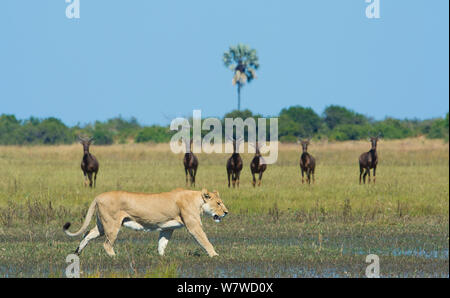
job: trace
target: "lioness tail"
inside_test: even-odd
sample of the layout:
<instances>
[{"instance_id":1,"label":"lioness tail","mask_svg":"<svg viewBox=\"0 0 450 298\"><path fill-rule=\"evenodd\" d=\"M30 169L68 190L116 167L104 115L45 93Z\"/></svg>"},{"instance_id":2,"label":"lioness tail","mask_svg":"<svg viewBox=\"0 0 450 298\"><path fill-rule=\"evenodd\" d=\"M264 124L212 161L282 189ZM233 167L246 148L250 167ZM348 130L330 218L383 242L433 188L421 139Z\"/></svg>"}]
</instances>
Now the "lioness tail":
<instances>
[{"instance_id":1,"label":"lioness tail","mask_svg":"<svg viewBox=\"0 0 450 298\"><path fill-rule=\"evenodd\" d=\"M75 233L72 233L68 231L69 228L71 224L69 222L64 225L63 227L63 231L69 236L73 237L81 235L88 227L93 215L94 215L96 204L97 204L96 199L94 199L90 206L86 215L85 220L80 230Z\"/></svg>"}]
</instances>

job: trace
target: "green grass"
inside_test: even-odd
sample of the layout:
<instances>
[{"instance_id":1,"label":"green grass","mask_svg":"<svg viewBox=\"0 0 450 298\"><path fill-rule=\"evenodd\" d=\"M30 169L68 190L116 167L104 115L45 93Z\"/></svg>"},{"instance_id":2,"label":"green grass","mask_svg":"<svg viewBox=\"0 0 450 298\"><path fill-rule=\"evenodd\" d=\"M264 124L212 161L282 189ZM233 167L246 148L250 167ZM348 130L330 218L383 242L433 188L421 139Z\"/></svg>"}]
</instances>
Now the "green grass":
<instances>
[{"instance_id":1,"label":"green grass","mask_svg":"<svg viewBox=\"0 0 450 298\"><path fill-rule=\"evenodd\" d=\"M330 219L318 220L303 220L282 212L278 217L267 215L256 216L234 215L217 225L210 219L204 220L204 229L220 256L211 260L195 242L185 229L177 230L168 246L164 258L157 254L157 233L141 233L122 229L115 245L117 256L113 258L108 257L103 250L102 241L93 241L83 252L81 259L82 277L359 277L364 276L366 255L374 253L380 256L382 277L417 277L448 276L448 219L439 217L416 219L378 220L365 223L347 223ZM62 232L60 227L49 226L45 227L33 226L26 231L15 228L0 231L0 275L8 277L63 277L66 266L65 257L78 246L79 239L69 239Z\"/></svg>"},{"instance_id":2,"label":"green grass","mask_svg":"<svg viewBox=\"0 0 450 298\"><path fill-rule=\"evenodd\" d=\"M316 185L301 185L299 166L300 147L292 145L281 145L277 164L269 165L260 188L252 188L249 165L252 156L245 153L240 189L228 189L226 175L226 154L198 155L200 163L196 188L218 189L231 215L218 225L204 218L205 230L220 255L217 259L210 260L184 229L177 231L169 244L166 257L161 258L156 255L157 233L148 234L121 230L116 248L118 258L110 259L104 252L100 241L93 241L85 250L81 259L84 277L90 277L259 276L363 276L365 265L365 255L376 252L384 257L384 276L448 276L449 158L449 147L440 140L411 139L399 141L382 141L379 145L379 165L376 185L359 186L358 156L370 146L365 142L313 143L309 151L317 158ZM72 221L74 226L79 226L91 201L100 193L117 189L142 192L163 192L185 185L182 155L172 155L167 144L153 145L116 145L108 147L93 146L91 150L100 160L100 170L96 189L84 188L80 166L82 146L28 147L0 147L0 272L0 276L63 276L66 255L72 252L80 240L64 236L61 227L67 221Z\"/></svg>"}]
</instances>

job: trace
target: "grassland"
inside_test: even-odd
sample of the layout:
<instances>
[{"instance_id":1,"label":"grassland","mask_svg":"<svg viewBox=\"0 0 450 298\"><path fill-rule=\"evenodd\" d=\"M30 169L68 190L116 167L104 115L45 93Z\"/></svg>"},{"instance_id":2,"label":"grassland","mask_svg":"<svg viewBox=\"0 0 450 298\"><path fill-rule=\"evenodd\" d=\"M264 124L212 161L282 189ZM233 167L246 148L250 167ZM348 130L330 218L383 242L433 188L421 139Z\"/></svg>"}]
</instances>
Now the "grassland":
<instances>
[{"instance_id":1,"label":"grassland","mask_svg":"<svg viewBox=\"0 0 450 298\"><path fill-rule=\"evenodd\" d=\"M235 277L265 276L270 277L351 277L364 275L366 254L373 253L380 255L382 276L411 277L448 276L449 214L449 146L439 140L410 139L395 141L382 141L379 145L379 165L376 185L359 186L358 155L369 148L368 142L313 143L309 150L317 158L316 185L301 185L299 166L299 148L295 145L281 144L278 163L268 166L261 188L252 188L249 165L252 155L243 154L244 164L240 189L227 189L226 184L226 154L198 154L200 163L197 179L197 188L218 189L231 214L220 225L204 218L205 231L221 257L210 260L184 230L176 231L163 259L156 254L157 233L148 234L122 230L116 245L117 258L111 260L104 252L100 241L91 242L81 256L82 277L141 277L172 276L207 277L212 276ZM90 150L99 158L100 166L97 188L92 190L84 187L80 163L82 152L80 145L45 147L0 147L0 276L11 277L20 276L51 277L63 276L66 256L75 249L80 239L70 239L63 234L61 227L68 220L79 226L91 201L97 194L116 189L144 192L158 192L170 190L185 184L182 156L171 153L167 144L151 145L134 145L94 146Z\"/></svg>"}]
</instances>

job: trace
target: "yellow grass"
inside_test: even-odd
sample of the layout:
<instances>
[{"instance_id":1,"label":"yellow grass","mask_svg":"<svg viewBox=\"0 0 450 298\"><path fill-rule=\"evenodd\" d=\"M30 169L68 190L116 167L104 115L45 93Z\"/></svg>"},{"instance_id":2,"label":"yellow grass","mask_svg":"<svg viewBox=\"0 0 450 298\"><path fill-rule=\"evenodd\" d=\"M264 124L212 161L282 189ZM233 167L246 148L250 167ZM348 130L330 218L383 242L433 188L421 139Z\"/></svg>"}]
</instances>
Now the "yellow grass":
<instances>
[{"instance_id":1,"label":"yellow grass","mask_svg":"<svg viewBox=\"0 0 450 298\"><path fill-rule=\"evenodd\" d=\"M391 141L381 141L378 148L380 161L377 173L377 185L358 186L359 169L357 156L370 149L367 141L335 143L312 142L309 152L317 158L316 185L312 186L302 185L299 168L300 147L295 144L281 144L278 162L274 165L269 165L263 179L263 187L254 189L251 184L250 163L252 154L243 154L244 169L241 175L241 189L228 189L225 164L229 154L199 154L199 166L196 188L218 189L232 213L266 213L274 210L298 212L304 214L341 215L349 207L353 216L387 216L396 215L409 216L448 215L449 201L449 146L442 141L421 138ZM144 192L160 192L186 186L181 154L176 155L171 152L168 144L129 144L108 146L92 146L91 151L100 160L100 169L96 189L91 190L84 187L80 164L83 148L79 145L62 146L0 147L0 207L4 208L10 204L26 205L32 202L47 204L50 200L53 207L84 208L99 193L118 189L122 190Z\"/></svg>"}]
</instances>

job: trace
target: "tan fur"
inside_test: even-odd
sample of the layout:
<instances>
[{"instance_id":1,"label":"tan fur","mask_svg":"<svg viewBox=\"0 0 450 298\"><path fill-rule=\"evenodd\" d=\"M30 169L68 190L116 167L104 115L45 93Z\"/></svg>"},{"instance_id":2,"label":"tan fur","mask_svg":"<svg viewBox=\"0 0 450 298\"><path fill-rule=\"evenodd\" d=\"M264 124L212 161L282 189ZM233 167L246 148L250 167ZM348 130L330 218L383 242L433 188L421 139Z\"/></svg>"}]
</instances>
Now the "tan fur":
<instances>
[{"instance_id":1,"label":"tan fur","mask_svg":"<svg viewBox=\"0 0 450 298\"><path fill-rule=\"evenodd\" d=\"M138 230L156 230L160 231L158 250L162 256L174 229L185 226L195 239L206 251L212 257L217 255L203 230L200 215L204 212L213 217L218 223L228 212L217 191L209 192L205 189L201 191L195 191L179 189L169 192L156 194L134 193L118 191L103 193L96 197L90 206L83 225L77 233L69 233L70 222L64 226L65 233L70 236L78 236L87 230L92 217L97 209L97 225L88 233L84 237L76 251L79 254L89 241L100 236L107 236L103 246L110 257L115 255L113 246L120 228L123 225Z\"/></svg>"}]
</instances>

